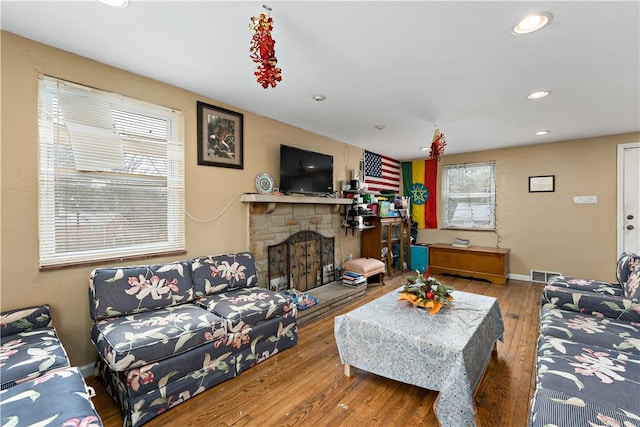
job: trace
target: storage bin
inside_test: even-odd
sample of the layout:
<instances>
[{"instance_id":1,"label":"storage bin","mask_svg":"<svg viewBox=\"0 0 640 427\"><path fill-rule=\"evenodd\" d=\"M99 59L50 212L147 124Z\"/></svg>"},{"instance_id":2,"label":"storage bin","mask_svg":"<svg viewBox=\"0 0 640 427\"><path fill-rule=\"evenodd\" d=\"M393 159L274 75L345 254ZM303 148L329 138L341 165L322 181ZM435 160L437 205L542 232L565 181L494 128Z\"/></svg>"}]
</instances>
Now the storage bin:
<instances>
[{"instance_id":1,"label":"storage bin","mask_svg":"<svg viewBox=\"0 0 640 427\"><path fill-rule=\"evenodd\" d=\"M428 266L428 258L429 260L428 251L428 246L425 244L416 244L411 246L411 252L410 267L412 270L416 270L424 274L427 270Z\"/></svg>"}]
</instances>

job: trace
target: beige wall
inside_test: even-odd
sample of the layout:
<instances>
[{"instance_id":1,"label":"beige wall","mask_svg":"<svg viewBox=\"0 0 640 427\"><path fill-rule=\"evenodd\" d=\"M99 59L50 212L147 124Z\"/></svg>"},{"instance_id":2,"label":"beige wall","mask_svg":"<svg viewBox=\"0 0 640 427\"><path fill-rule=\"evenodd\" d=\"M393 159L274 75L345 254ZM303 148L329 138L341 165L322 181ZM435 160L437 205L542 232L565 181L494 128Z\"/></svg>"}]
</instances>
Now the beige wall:
<instances>
[{"instance_id":1,"label":"beige wall","mask_svg":"<svg viewBox=\"0 0 640 427\"><path fill-rule=\"evenodd\" d=\"M357 167L362 155L361 149L243 111L245 122L245 155L244 170L197 166L196 139L196 100L239 110L193 93L73 55L3 32L1 36L1 195L0 310L44 303L51 304L56 327L74 365L92 363L95 353L88 339L90 326L87 297L87 278L92 267L79 267L47 272L38 270L37 195L37 75L42 73L185 111L186 207L191 214L200 219L212 218L239 193L255 191L255 175L264 171L278 177L278 145L284 143L334 155L336 185L347 176L347 172ZM616 144L640 141L640 133L625 135L445 156L440 164L495 160L497 175L498 228L502 247L511 248L511 273L528 276L530 269L541 269L613 281L616 252ZM218 221L202 224L186 218L187 253L181 260L193 256L248 250L248 208L237 200ZM470 238L474 245L496 246L496 236L492 233L439 230L419 230L418 242L451 242L455 237ZM528 194L528 175L556 175L556 193ZM339 234L336 250L339 260L347 253L359 254L358 236ZM597 205L572 205L573 195L597 195ZM172 259L156 258L143 262L164 262Z\"/></svg>"},{"instance_id":2,"label":"beige wall","mask_svg":"<svg viewBox=\"0 0 640 427\"><path fill-rule=\"evenodd\" d=\"M114 68L3 32L1 36L1 203L1 240L0 309L4 310L45 303L52 307L53 320L73 364L82 366L94 361L95 353L89 339L90 327L86 281L93 266L68 268L56 271L41 272L38 267L37 172L37 154L38 140L37 117L38 73L44 74L181 110L185 113L186 208L197 219L208 219L216 216L234 197L243 192L255 192L255 176L264 170L277 178L279 174L279 145L283 143L333 155L336 185L347 177L347 171L358 167L362 154L361 149L225 105L190 92ZM244 112L244 131L245 157L243 170L198 166L196 146L196 100ZM222 217L215 222L199 223L186 217L186 234L187 254L178 258L159 258L129 262L135 264L168 261L196 256L248 250L248 206L236 200ZM339 232L335 255L340 259L347 253L359 253L358 236L352 237ZM252 84L250 75L246 84Z\"/></svg>"},{"instance_id":3,"label":"beige wall","mask_svg":"<svg viewBox=\"0 0 640 427\"><path fill-rule=\"evenodd\" d=\"M496 166L497 226L501 240L500 247L510 248L510 271L515 274L528 276L531 269L559 272L563 274L611 281L615 281L616 243L617 144L640 142L640 133L612 136L453 155L446 155L441 158L440 165L494 160ZM451 242L457 237L470 239L472 245L496 247L496 234L489 232L442 230L419 230L417 242L422 243ZM555 193L528 193L528 176L555 175ZM593 196L597 196L597 204L573 204L573 196Z\"/></svg>"}]
</instances>

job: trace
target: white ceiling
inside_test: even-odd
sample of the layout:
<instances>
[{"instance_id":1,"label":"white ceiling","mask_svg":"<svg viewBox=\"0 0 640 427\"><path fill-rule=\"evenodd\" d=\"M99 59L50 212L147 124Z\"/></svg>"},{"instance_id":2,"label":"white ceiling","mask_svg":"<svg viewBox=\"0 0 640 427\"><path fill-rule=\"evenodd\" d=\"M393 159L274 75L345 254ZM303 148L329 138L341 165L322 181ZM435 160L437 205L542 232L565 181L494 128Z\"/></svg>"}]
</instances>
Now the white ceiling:
<instances>
[{"instance_id":1,"label":"white ceiling","mask_svg":"<svg viewBox=\"0 0 640 427\"><path fill-rule=\"evenodd\" d=\"M194 92L198 94L329 137L402 160L425 157L418 147L429 145L436 125L447 137L447 154L640 131L640 1L512 1L508 2L416 1L365 2L295 1L250 2L240 1L131 1L126 9L113 9L98 2L19 2L1 1L1 29ZM253 78L254 65L249 58L250 18L262 12L262 3L272 8L278 62L284 78L275 88L263 89ZM528 13L550 11L554 17L549 27L524 37L511 34L513 24ZM533 101L525 99L529 92L543 89L553 91L550 97ZM540 128L552 131L548 136L532 136ZM318 93L328 97L320 103L311 98Z\"/></svg>"}]
</instances>

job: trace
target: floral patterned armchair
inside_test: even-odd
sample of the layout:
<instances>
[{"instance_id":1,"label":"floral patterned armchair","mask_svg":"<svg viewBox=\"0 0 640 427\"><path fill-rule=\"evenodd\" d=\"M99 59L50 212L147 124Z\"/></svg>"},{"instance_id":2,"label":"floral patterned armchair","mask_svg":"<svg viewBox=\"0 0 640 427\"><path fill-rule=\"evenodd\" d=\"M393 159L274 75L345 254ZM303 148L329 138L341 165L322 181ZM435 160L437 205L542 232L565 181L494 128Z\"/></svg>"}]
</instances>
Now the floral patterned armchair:
<instances>
[{"instance_id":1,"label":"floral patterned armchair","mask_svg":"<svg viewBox=\"0 0 640 427\"><path fill-rule=\"evenodd\" d=\"M0 313L0 329L2 340L0 348L0 383L1 426L58 425L84 425L90 427L101 426L102 422L91 402L88 389L78 369L71 367L65 351L51 322L50 308L46 305L40 305Z\"/></svg>"},{"instance_id":2,"label":"floral patterned armchair","mask_svg":"<svg viewBox=\"0 0 640 427\"><path fill-rule=\"evenodd\" d=\"M119 403L123 413L125 426L138 426L180 403L222 382L238 375L244 370L297 343L296 307L289 297L257 286L257 275L253 255L246 253L195 258L191 260L166 264L131 267L95 269L91 274L89 284L90 314L94 321L91 339L99 353L96 363L96 376L103 381L110 395Z\"/></svg>"},{"instance_id":3,"label":"floral patterned armchair","mask_svg":"<svg viewBox=\"0 0 640 427\"><path fill-rule=\"evenodd\" d=\"M636 292L640 281L640 263L636 254L623 254L618 261L617 272L618 283L609 283L592 280L560 277L551 279L543 292L540 322L540 334L537 347L536 387L530 414L530 425L538 427L553 425L629 426L637 425L640 418L640 329L640 303Z\"/></svg>"}]
</instances>

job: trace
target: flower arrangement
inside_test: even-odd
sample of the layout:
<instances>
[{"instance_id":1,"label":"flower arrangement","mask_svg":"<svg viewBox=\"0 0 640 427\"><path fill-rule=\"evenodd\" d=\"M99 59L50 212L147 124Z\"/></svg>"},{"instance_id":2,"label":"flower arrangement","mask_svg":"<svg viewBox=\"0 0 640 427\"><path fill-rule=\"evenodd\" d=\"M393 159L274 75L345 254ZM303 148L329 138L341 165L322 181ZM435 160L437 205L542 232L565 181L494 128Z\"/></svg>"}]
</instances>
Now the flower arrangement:
<instances>
[{"instance_id":1,"label":"flower arrangement","mask_svg":"<svg viewBox=\"0 0 640 427\"><path fill-rule=\"evenodd\" d=\"M433 139L431 145L430 158L439 158L444 152L446 144L446 140L444 134L437 129L436 129L434 133Z\"/></svg>"},{"instance_id":2,"label":"flower arrangement","mask_svg":"<svg viewBox=\"0 0 640 427\"><path fill-rule=\"evenodd\" d=\"M404 284L403 288L400 292L399 300L406 300L412 303L414 306L429 309L429 314L435 314L439 312L441 308L450 305L453 300L451 293L455 290L450 286L446 286L442 284L436 279L431 277L425 278L420 272L416 271L417 275L407 277L408 283Z\"/></svg>"},{"instance_id":3,"label":"flower arrangement","mask_svg":"<svg viewBox=\"0 0 640 427\"><path fill-rule=\"evenodd\" d=\"M275 41L272 37L273 23L272 17L262 12L258 17L252 16L249 28L254 33L251 40L250 49L250 57L254 62L258 64L254 73L258 82L266 89L270 86L275 87L278 81L282 81L281 70L277 65L277 59L275 53Z\"/></svg>"}]
</instances>

